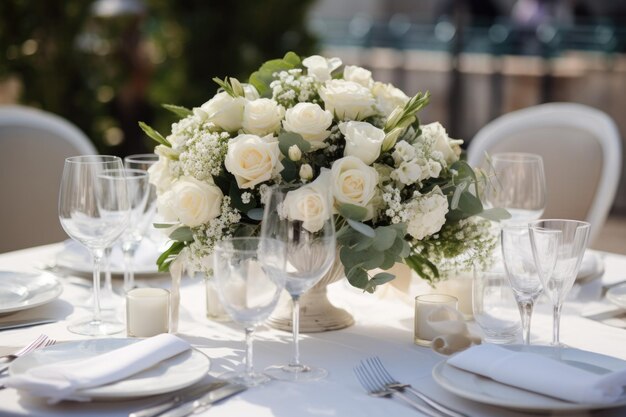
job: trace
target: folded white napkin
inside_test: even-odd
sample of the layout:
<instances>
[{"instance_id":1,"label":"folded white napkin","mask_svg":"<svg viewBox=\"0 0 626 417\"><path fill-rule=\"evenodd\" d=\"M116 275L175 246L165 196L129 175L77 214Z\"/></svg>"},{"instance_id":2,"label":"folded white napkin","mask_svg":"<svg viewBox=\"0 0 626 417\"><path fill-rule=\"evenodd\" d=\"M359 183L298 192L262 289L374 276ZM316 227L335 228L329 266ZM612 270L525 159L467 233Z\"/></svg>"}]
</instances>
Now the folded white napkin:
<instances>
[{"instance_id":1,"label":"folded white napkin","mask_svg":"<svg viewBox=\"0 0 626 417\"><path fill-rule=\"evenodd\" d=\"M190 349L189 343L171 334L161 334L97 356L82 360L74 360L34 367L22 374L9 377L4 382L5 386L23 390L34 396L47 398L49 403L55 403L65 399L85 401L90 399L77 390L95 387L121 380L151 367L168 358Z\"/></svg>"},{"instance_id":2,"label":"folded white napkin","mask_svg":"<svg viewBox=\"0 0 626 417\"><path fill-rule=\"evenodd\" d=\"M615 401L621 396L626 385L626 369L599 375L567 364L563 362L535 353L512 351L492 344L485 344L470 348L448 359L447 363L461 369L484 376L505 384L572 402L590 404L607 404Z\"/></svg>"},{"instance_id":3,"label":"folded white napkin","mask_svg":"<svg viewBox=\"0 0 626 417\"><path fill-rule=\"evenodd\" d=\"M474 344L481 344L481 339L470 332L463 316L458 310L445 306L441 306L433 310L427 317L427 324L439 335L434 338L431 344L432 349L438 353L445 355L449 355L468 348Z\"/></svg>"}]
</instances>

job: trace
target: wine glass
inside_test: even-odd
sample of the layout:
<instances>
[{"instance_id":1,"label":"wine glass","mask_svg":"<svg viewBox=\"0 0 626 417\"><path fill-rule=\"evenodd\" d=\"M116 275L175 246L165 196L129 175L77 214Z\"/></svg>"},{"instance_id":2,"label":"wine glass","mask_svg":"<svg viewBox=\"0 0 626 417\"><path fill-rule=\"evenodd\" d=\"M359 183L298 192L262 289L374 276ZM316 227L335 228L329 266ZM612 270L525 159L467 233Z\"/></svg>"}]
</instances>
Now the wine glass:
<instances>
[{"instance_id":1,"label":"wine glass","mask_svg":"<svg viewBox=\"0 0 626 417\"><path fill-rule=\"evenodd\" d=\"M501 242L503 261L507 277L512 288L519 310L521 318L523 343L527 345L530 344L530 335L531 321L534 305L537 299L543 290L543 286L538 274L533 255L529 230L527 225L521 225L509 224L503 226L501 232Z\"/></svg>"},{"instance_id":2,"label":"wine glass","mask_svg":"<svg viewBox=\"0 0 626 417\"><path fill-rule=\"evenodd\" d=\"M124 162L125 168L147 171L159 160L159 155L153 154L138 154L130 155L124 158ZM149 185L150 191L145 208L145 214L142 219L144 230L144 237L151 229L151 224L156 214L156 187L153 183Z\"/></svg>"},{"instance_id":3,"label":"wine glass","mask_svg":"<svg viewBox=\"0 0 626 417\"><path fill-rule=\"evenodd\" d=\"M553 305L553 333L552 346L564 346L560 341L560 318L562 305L565 298L573 286L576 277L585 251L589 236L590 224L584 221L555 219L557 220L544 220L532 222L529 225L532 250L538 273L544 288Z\"/></svg>"},{"instance_id":4,"label":"wine glass","mask_svg":"<svg viewBox=\"0 0 626 417\"><path fill-rule=\"evenodd\" d=\"M301 295L314 286L330 270L335 258L336 248L334 220L332 214L332 197L328 190L310 184L300 187L288 185L272 187L269 192L268 200L265 207L261 231L261 236L285 242L287 254L286 266L282 272L285 279L285 288L290 295L293 303L292 324L294 353L292 360L286 365L268 367L265 372L278 380L301 381L317 380L326 377L327 371L321 368L305 365L300 362L299 345L299 321L300 307L299 302Z\"/></svg>"},{"instance_id":5,"label":"wine glass","mask_svg":"<svg viewBox=\"0 0 626 417\"><path fill-rule=\"evenodd\" d=\"M546 203L546 186L542 156L528 153L499 153L492 155L489 161L489 165L486 170L489 180L484 189L484 200L488 208L496 207L506 209L512 217L504 222L509 223L515 223L526 224L530 221L539 219L543 213Z\"/></svg>"},{"instance_id":6,"label":"wine glass","mask_svg":"<svg viewBox=\"0 0 626 417\"><path fill-rule=\"evenodd\" d=\"M100 270L104 249L121 236L129 221L129 203L126 185L117 175L122 172L123 166L120 158L113 156L88 155L66 158L61 183L59 201L59 216L62 227L70 237L88 248L93 256L93 316L89 319L68 325L70 331L82 335L99 336L117 333L124 329L124 324L114 318L104 319L101 316L99 295L100 291Z\"/></svg>"},{"instance_id":7,"label":"wine glass","mask_svg":"<svg viewBox=\"0 0 626 417\"><path fill-rule=\"evenodd\" d=\"M245 327L246 347L245 371L232 375L226 374L221 377L249 386L255 386L270 380L266 375L254 372L253 363L253 334L256 326L269 317L276 305L280 294L284 286L284 279L281 271L284 270L286 257L285 244L279 240L256 238L230 238L217 243L214 252L214 279L220 301L231 318Z\"/></svg>"}]
</instances>

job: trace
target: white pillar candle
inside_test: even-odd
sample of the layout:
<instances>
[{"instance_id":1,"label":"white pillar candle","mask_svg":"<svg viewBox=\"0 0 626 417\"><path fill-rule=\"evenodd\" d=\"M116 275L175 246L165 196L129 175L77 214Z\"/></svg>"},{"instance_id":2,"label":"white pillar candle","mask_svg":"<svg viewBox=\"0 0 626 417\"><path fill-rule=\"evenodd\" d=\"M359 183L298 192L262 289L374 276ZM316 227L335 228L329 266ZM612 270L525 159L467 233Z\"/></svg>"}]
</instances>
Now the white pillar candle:
<instances>
[{"instance_id":1,"label":"white pillar candle","mask_svg":"<svg viewBox=\"0 0 626 417\"><path fill-rule=\"evenodd\" d=\"M169 321L170 295L169 291L159 288L136 288L127 292L126 297L127 323L127 335L130 337L150 337L162 333L167 333L169 330Z\"/></svg>"},{"instance_id":2,"label":"white pillar candle","mask_svg":"<svg viewBox=\"0 0 626 417\"><path fill-rule=\"evenodd\" d=\"M426 294L415 297L414 343L423 346L430 346L431 342L435 337L439 336L429 324L428 319L429 314L438 307L446 306L456 309L457 307L457 299L453 296L442 294Z\"/></svg>"},{"instance_id":3,"label":"white pillar candle","mask_svg":"<svg viewBox=\"0 0 626 417\"><path fill-rule=\"evenodd\" d=\"M473 271L458 272L455 276L437 283L435 292L450 295L458 299L458 309L464 316L466 320L471 320L473 316L472 305L472 295Z\"/></svg>"}]
</instances>

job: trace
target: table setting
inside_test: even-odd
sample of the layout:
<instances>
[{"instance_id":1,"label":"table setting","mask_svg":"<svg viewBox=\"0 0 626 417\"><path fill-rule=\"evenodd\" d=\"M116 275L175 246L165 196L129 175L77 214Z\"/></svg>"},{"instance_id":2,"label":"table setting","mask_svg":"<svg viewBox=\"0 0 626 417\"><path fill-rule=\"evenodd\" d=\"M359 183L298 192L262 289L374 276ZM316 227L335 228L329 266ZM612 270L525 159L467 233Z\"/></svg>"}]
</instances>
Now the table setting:
<instances>
[{"instance_id":1,"label":"table setting","mask_svg":"<svg viewBox=\"0 0 626 417\"><path fill-rule=\"evenodd\" d=\"M590 223L571 219L542 219L547 195L541 156L519 153L493 154L485 167L472 167L461 158L461 140L451 139L439 123L421 124L417 114L430 101L428 93L410 97L392 85L375 81L364 67L342 66L340 59L290 54L264 64L244 84L233 78L215 79L219 92L199 108L164 106L179 117L167 136L140 122L143 131L158 143L154 154L129 156L87 155L66 158L59 194L59 221L71 240L0 255L0 415L174 417L190 415L395 415L439 417L554 415L626 416L626 332L622 317L626 308L626 256L588 250Z\"/></svg>"}]
</instances>

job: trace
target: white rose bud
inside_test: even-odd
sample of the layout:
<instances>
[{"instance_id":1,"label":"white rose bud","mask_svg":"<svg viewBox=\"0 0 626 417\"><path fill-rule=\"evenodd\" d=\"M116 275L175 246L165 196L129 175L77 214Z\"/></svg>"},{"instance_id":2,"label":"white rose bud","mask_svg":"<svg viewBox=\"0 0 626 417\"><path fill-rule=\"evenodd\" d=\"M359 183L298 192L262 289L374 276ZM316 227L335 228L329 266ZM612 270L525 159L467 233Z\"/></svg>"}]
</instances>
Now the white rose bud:
<instances>
[{"instance_id":1,"label":"white rose bud","mask_svg":"<svg viewBox=\"0 0 626 417\"><path fill-rule=\"evenodd\" d=\"M361 85L351 81L339 80L331 80L319 89L320 96L324 102L326 109L342 120L361 120L366 118L375 114L375 109L374 107L375 101L369 89Z\"/></svg>"},{"instance_id":2,"label":"white rose bud","mask_svg":"<svg viewBox=\"0 0 626 417\"><path fill-rule=\"evenodd\" d=\"M299 134L307 141L311 144L311 149L315 150L323 148L327 146L323 141L332 133L328 129L332 123L333 117L332 113L321 108L318 104L310 103L298 103L293 107L288 109L285 114L285 119L283 122L283 128L287 131Z\"/></svg>"},{"instance_id":3,"label":"white rose bud","mask_svg":"<svg viewBox=\"0 0 626 417\"><path fill-rule=\"evenodd\" d=\"M290 160L295 162L300 160L302 156L302 153L300 149L297 145L293 145L289 147L288 151L288 155Z\"/></svg>"},{"instance_id":4,"label":"white rose bud","mask_svg":"<svg viewBox=\"0 0 626 417\"><path fill-rule=\"evenodd\" d=\"M372 201L375 197L378 183L378 174L376 170L357 158L352 156L346 156L334 162L331 168L331 188L336 201L339 204L347 203L367 208L368 212L365 220L370 220L373 216L373 206Z\"/></svg>"},{"instance_id":5,"label":"white rose bud","mask_svg":"<svg viewBox=\"0 0 626 417\"><path fill-rule=\"evenodd\" d=\"M361 67L355 66L351 66L347 65L344 69L344 80L349 81L355 82L365 87L370 88L372 87L373 83L372 75L371 71L365 69Z\"/></svg>"},{"instance_id":6,"label":"white rose bud","mask_svg":"<svg viewBox=\"0 0 626 417\"><path fill-rule=\"evenodd\" d=\"M387 133L383 141L382 148L383 151L387 151L391 149L395 146L398 139L403 132L405 130L401 128L396 128L391 131Z\"/></svg>"},{"instance_id":7,"label":"white rose bud","mask_svg":"<svg viewBox=\"0 0 626 417\"><path fill-rule=\"evenodd\" d=\"M310 232L314 233L322 229L325 222L332 216L332 202L328 191L330 180L330 174L328 170L323 170L318 178L313 183L303 186L296 190L291 191L287 194L283 203L283 214L289 218L295 220L303 221L303 227Z\"/></svg>"},{"instance_id":8,"label":"white rose bud","mask_svg":"<svg viewBox=\"0 0 626 417\"><path fill-rule=\"evenodd\" d=\"M201 181L189 176L184 176L175 181L171 189L165 193L159 205L160 211L160 215L165 219L171 221L174 217L183 224L190 227L195 227L205 223L219 216L221 212L221 206L223 194L219 187L213 184Z\"/></svg>"},{"instance_id":9,"label":"white rose bud","mask_svg":"<svg viewBox=\"0 0 626 417\"><path fill-rule=\"evenodd\" d=\"M255 135L245 134L241 134L229 142L226 156L224 161L227 171L234 175L240 189L253 188L258 184L267 181L284 168L278 159L280 154L278 143L275 138L269 135L263 138Z\"/></svg>"},{"instance_id":10,"label":"white rose bud","mask_svg":"<svg viewBox=\"0 0 626 417\"><path fill-rule=\"evenodd\" d=\"M313 176L313 171L311 165L307 164L303 164L300 168L299 173L299 175L302 181L309 181Z\"/></svg>"},{"instance_id":11,"label":"white rose bud","mask_svg":"<svg viewBox=\"0 0 626 417\"><path fill-rule=\"evenodd\" d=\"M318 55L314 55L304 59L302 63L307 69L307 74L315 78L317 81L324 82L331 79L331 73L336 69L340 67L342 63L340 59L336 57L328 59Z\"/></svg>"},{"instance_id":12,"label":"white rose bud","mask_svg":"<svg viewBox=\"0 0 626 417\"><path fill-rule=\"evenodd\" d=\"M215 95L212 99L205 103L199 108L193 110L198 116L202 111L206 116L206 118L217 126L229 132L234 132L238 130L242 127L243 119L243 113L246 100L242 97L233 97L224 91Z\"/></svg>"},{"instance_id":13,"label":"white rose bud","mask_svg":"<svg viewBox=\"0 0 626 417\"><path fill-rule=\"evenodd\" d=\"M346 141L344 152L344 156L354 156L362 160L365 164L370 165L380 156L381 148L385 135L384 131L366 122L359 122L352 121L345 123L339 123L339 129L345 137Z\"/></svg>"},{"instance_id":14,"label":"white rose bud","mask_svg":"<svg viewBox=\"0 0 626 417\"><path fill-rule=\"evenodd\" d=\"M461 150L460 146L463 142L463 140L456 140L450 139L444 127L439 122L435 122L427 125L420 126L422 131L421 136L423 139L432 143L432 150L435 152L440 152L444 161L445 161L448 166L459 160Z\"/></svg>"},{"instance_id":15,"label":"white rose bud","mask_svg":"<svg viewBox=\"0 0 626 417\"><path fill-rule=\"evenodd\" d=\"M399 89L390 84L386 84L378 82L375 82L372 88L372 92L375 98L377 109L383 114L388 116L398 107L404 107L410 98L403 92Z\"/></svg>"},{"instance_id":16,"label":"white rose bud","mask_svg":"<svg viewBox=\"0 0 626 417\"><path fill-rule=\"evenodd\" d=\"M260 98L260 96L257 90L252 84L244 83L243 85L242 83L245 98L248 100L255 100Z\"/></svg>"},{"instance_id":17,"label":"white rose bud","mask_svg":"<svg viewBox=\"0 0 626 417\"><path fill-rule=\"evenodd\" d=\"M260 136L264 136L276 132L280 127L284 112L284 108L271 99L263 98L258 100L248 101L245 105L243 115L243 120L242 125L244 132Z\"/></svg>"}]
</instances>

